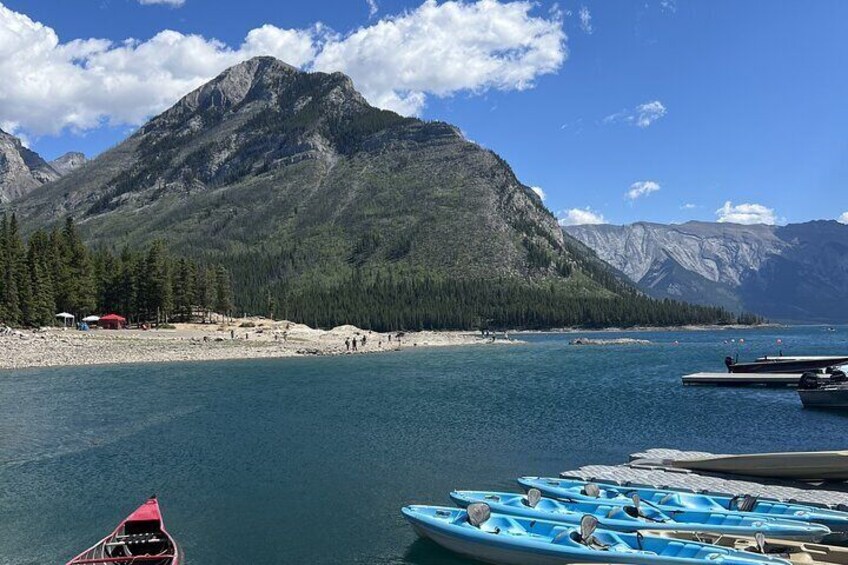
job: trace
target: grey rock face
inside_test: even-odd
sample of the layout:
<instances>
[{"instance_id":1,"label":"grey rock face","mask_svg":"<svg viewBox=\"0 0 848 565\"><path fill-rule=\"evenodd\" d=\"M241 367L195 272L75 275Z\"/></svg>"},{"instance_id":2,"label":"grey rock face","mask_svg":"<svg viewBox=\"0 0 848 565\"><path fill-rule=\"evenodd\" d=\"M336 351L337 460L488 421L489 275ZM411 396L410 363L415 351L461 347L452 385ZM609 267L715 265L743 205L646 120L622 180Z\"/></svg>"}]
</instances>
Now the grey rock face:
<instances>
[{"instance_id":1,"label":"grey rock face","mask_svg":"<svg viewBox=\"0 0 848 565\"><path fill-rule=\"evenodd\" d=\"M77 152L69 152L49 162L49 164L61 177L71 172L84 165L87 161L87 159L83 153Z\"/></svg>"},{"instance_id":2,"label":"grey rock face","mask_svg":"<svg viewBox=\"0 0 848 565\"><path fill-rule=\"evenodd\" d=\"M26 194L48 182L58 179L60 175L45 161L36 153L24 147L18 138L0 130L0 203L7 203Z\"/></svg>"},{"instance_id":3,"label":"grey rock face","mask_svg":"<svg viewBox=\"0 0 848 565\"><path fill-rule=\"evenodd\" d=\"M737 310L749 310L777 320L837 322L848 320L848 227L834 222L820 221L785 226L743 225L720 223L690 222L680 225L641 223L624 226L566 226L565 231L591 248L602 258L654 296L675 298L697 303L716 304Z\"/></svg>"}]
</instances>

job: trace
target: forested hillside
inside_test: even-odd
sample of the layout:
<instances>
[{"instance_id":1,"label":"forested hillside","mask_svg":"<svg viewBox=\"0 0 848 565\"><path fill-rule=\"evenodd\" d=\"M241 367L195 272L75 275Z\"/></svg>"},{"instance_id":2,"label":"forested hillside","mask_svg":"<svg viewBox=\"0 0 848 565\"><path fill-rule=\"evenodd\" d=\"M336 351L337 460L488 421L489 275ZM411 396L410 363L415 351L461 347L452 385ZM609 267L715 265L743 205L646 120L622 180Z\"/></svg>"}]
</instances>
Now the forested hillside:
<instances>
[{"instance_id":1,"label":"forested hillside","mask_svg":"<svg viewBox=\"0 0 848 565\"><path fill-rule=\"evenodd\" d=\"M79 320L88 314L119 313L135 323L190 319L193 314L201 316L212 311L226 313L233 311L230 273L224 268L170 256L163 241L155 241L144 250L126 248L117 255L105 250L92 251L84 245L72 220L50 231L36 230L24 245L15 215L9 218L4 215L0 220L0 323L15 326L41 326L62 323L55 318L57 312L71 313Z\"/></svg>"}]
</instances>

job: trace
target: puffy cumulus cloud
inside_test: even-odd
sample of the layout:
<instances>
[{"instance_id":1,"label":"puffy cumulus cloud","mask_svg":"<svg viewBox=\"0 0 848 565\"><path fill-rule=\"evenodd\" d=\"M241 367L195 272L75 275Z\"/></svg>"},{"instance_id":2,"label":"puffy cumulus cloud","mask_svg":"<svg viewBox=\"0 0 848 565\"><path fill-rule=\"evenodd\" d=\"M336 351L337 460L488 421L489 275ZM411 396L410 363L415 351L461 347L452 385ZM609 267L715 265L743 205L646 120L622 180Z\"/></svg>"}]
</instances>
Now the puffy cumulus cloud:
<instances>
[{"instance_id":1,"label":"puffy cumulus cloud","mask_svg":"<svg viewBox=\"0 0 848 565\"><path fill-rule=\"evenodd\" d=\"M660 100L655 100L638 105L632 109L625 110L606 116L603 120L604 123L623 123L642 128L646 128L667 114L667 109Z\"/></svg>"},{"instance_id":2,"label":"puffy cumulus cloud","mask_svg":"<svg viewBox=\"0 0 848 565\"><path fill-rule=\"evenodd\" d=\"M185 2L185 0L138 0L140 4L145 5L168 5L174 7L178 7L182 6Z\"/></svg>"},{"instance_id":3,"label":"puffy cumulus cloud","mask_svg":"<svg viewBox=\"0 0 848 565\"><path fill-rule=\"evenodd\" d=\"M731 201L726 201L723 206L716 211L717 221L721 223L732 223L749 225L754 224L762 224L773 225L778 221L774 210L763 205L747 203L733 205Z\"/></svg>"},{"instance_id":4,"label":"puffy cumulus cloud","mask_svg":"<svg viewBox=\"0 0 848 565\"><path fill-rule=\"evenodd\" d=\"M629 189L625 194L625 197L629 200L634 201L640 198L648 195L661 189L661 187L656 181L639 181L632 184Z\"/></svg>"},{"instance_id":5,"label":"puffy cumulus cloud","mask_svg":"<svg viewBox=\"0 0 848 565\"><path fill-rule=\"evenodd\" d=\"M546 194L542 188L537 186L532 186L531 189L535 194L539 196L540 199L544 201L546 198Z\"/></svg>"},{"instance_id":6,"label":"puffy cumulus cloud","mask_svg":"<svg viewBox=\"0 0 848 565\"><path fill-rule=\"evenodd\" d=\"M15 129L37 134L56 133L66 127L83 131L104 124L138 124L171 105L183 95L207 81L226 68L254 55L271 54L296 65L304 65L313 59L317 51L316 39L322 30L287 30L268 25L250 31L239 49L232 49L213 39L166 30L145 41L127 40L118 44L102 39L76 40L63 44L52 29L8 9L0 3L0 77L0 120Z\"/></svg>"},{"instance_id":7,"label":"puffy cumulus cloud","mask_svg":"<svg viewBox=\"0 0 848 565\"><path fill-rule=\"evenodd\" d=\"M408 115L420 113L429 95L448 96L460 91L480 92L488 89L519 90L531 87L538 76L556 71L567 57L561 19L555 14L547 18L532 16L533 3L520 1L505 3L483 0L473 3L427 1L416 9L341 36L318 24L308 29L283 29L268 24L250 31L237 49L213 39L166 30L145 41L130 39L118 43L94 38L62 43L53 29L0 5L0 121L16 131L34 134L56 133L65 128L84 130L107 123L136 125L173 104L179 98L234 64L256 55L271 55L303 69L346 72L372 104Z\"/></svg>"},{"instance_id":8,"label":"puffy cumulus cloud","mask_svg":"<svg viewBox=\"0 0 848 565\"><path fill-rule=\"evenodd\" d=\"M848 225L848 210L840 215L837 221L843 224L844 224Z\"/></svg>"},{"instance_id":9,"label":"puffy cumulus cloud","mask_svg":"<svg viewBox=\"0 0 848 565\"><path fill-rule=\"evenodd\" d=\"M337 41L328 42L315 60L314 69L328 71L341 71L351 76L365 97L373 104L408 115L419 113L423 108L427 95L448 96L460 91L480 92L488 89L519 90L530 88L538 76L557 71L566 59L562 22L556 12L547 18L530 15L536 4L528 1L502 3L495 0L480 0L474 3L446 2L439 4L434 0L428 0L414 10L360 29Z\"/></svg>"},{"instance_id":10,"label":"puffy cumulus cloud","mask_svg":"<svg viewBox=\"0 0 848 565\"><path fill-rule=\"evenodd\" d=\"M594 30L592 23L592 18L591 14L589 10L586 6L582 6L578 12L578 16L581 30L588 34L592 34Z\"/></svg>"},{"instance_id":11,"label":"puffy cumulus cloud","mask_svg":"<svg viewBox=\"0 0 848 565\"><path fill-rule=\"evenodd\" d=\"M559 224L563 226L584 225L595 225L608 223L601 213L593 211L588 207L582 209L578 208L571 209L560 212Z\"/></svg>"}]
</instances>

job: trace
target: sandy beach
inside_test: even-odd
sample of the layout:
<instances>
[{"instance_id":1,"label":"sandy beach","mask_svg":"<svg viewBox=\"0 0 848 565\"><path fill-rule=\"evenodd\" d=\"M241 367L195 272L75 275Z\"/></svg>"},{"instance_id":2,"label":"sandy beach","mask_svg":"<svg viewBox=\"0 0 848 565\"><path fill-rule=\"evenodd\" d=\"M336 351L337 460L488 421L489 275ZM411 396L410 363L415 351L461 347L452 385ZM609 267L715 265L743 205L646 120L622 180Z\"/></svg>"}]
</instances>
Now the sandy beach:
<instances>
[{"instance_id":1,"label":"sandy beach","mask_svg":"<svg viewBox=\"0 0 848 565\"><path fill-rule=\"evenodd\" d=\"M348 325L326 330L314 329L302 324L258 318L246 318L218 324L176 324L175 329L127 330L111 330L95 329L84 332L73 329L51 328L32 331L24 330L6 330L0 333L0 369L15 369L35 367L211 360L349 354L386 353L414 347L430 347L492 344L492 339L482 339L479 333L465 332L430 332L381 333L364 330ZM357 342L356 349L346 347L345 339L351 342L355 337ZM519 342L497 339L496 344Z\"/></svg>"}]
</instances>

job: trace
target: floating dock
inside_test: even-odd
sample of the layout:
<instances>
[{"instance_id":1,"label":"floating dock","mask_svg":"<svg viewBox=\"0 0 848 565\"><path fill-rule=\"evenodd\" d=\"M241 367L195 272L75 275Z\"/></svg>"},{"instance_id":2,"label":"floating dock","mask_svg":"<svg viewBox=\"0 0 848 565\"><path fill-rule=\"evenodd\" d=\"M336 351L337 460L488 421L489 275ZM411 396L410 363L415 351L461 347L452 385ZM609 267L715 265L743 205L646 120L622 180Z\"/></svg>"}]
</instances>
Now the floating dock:
<instances>
[{"instance_id":1,"label":"floating dock","mask_svg":"<svg viewBox=\"0 0 848 565\"><path fill-rule=\"evenodd\" d=\"M629 463L621 465L590 465L562 472L560 477L627 486L657 488L670 488L698 493L737 496L749 495L788 502L794 502L848 511L848 485L841 483L822 488L802 482L775 480L728 475L700 473L664 465L662 460L690 459L714 456L710 453L681 451L670 449L650 449L644 452L631 454Z\"/></svg>"},{"instance_id":2,"label":"floating dock","mask_svg":"<svg viewBox=\"0 0 848 565\"><path fill-rule=\"evenodd\" d=\"M788 374L750 373L717 373L701 372L683 376L682 381L684 385L693 386L729 386L752 387L797 387L802 374L798 373Z\"/></svg>"}]
</instances>

